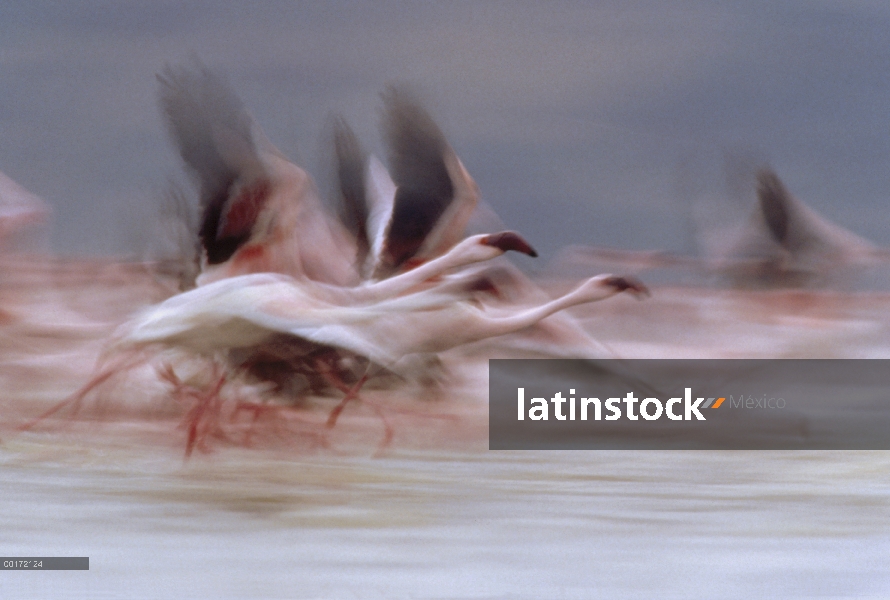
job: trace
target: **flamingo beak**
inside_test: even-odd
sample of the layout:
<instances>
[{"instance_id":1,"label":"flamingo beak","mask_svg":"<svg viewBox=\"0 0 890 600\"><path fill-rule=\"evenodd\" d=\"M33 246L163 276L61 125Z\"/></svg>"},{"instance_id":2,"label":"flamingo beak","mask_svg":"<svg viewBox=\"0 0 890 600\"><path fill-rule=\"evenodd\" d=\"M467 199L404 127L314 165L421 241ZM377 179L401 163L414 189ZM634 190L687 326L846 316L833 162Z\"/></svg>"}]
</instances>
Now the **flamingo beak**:
<instances>
[{"instance_id":1,"label":"flamingo beak","mask_svg":"<svg viewBox=\"0 0 890 600\"><path fill-rule=\"evenodd\" d=\"M636 278L625 276L614 276L607 279L604 283L615 288L619 292L627 291L638 299L642 299L651 296L649 289L640 281Z\"/></svg>"},{"instance_id":2,"label":"flamingo beak","mask_svg":"<svg viewBox=\"0 0 890 600\"><path fill-rule=\"evenodd\" d=\"M524 238L517 233L512 231L507 231L489 235L482 239L480 243L499 248L504 252L511 251L515 251L523 253L532 257L537 257L538 253L534 249Z\"/></svg>"}]
</instances>

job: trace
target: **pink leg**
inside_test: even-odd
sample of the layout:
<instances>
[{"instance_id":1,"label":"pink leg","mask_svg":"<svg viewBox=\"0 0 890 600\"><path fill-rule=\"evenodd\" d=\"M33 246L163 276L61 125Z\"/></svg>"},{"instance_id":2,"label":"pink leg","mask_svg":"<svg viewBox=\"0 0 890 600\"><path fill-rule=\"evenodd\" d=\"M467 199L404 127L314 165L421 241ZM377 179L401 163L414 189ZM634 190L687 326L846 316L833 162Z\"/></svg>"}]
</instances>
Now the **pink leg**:
<instances>
[{"instance_id":1,"label":"pink leg","mask_svg":"<svg viewBox=\"0 0 890 600\"><path fill-rule=\"evenodd\" d=\"M197 445L202 444L203 440L214 425L218 428L219 415L221 407L220 391L226 380L226 376L224 372L209 391L201 395L194 394L199 402L187 413L183 423L187 424L188 434L185 453L185 458L188 459ZM201 427L203 418L206 412L210 412L210 420Z\"/></svg>"},{"instance_id":2,"label":"pink leg","mask_svg":"<svg viewBox=\"0 0 890 600\"><path fill-rule=\"evenodd\" d=\"M111 366L97 374L76 392L41 415L19 427L19 431L25 431L33 427L40 422L68 406L72 406L72 415L77 413L84 398L97 387L109 379L120 371L132 369L147 361L150 358L139 351L135 351L124 355L119 361L114 362Z\"/></svg>"},{"instance_id":3,"label":"pink leg","mask_svg":"<svg viewBox=\"0 0 890 600\"><path fill-rule=\"evenodd\" d=\"M333 428L336 424L338 418L349 402L358 397L358 393L368 377L367 373L360 378L360 379L351 389L347 388L346 394L339 404L331 411L326 425L329 428Z\"/></svg>"},{"instance_id":4,"label":"pink leg","mask_svg":"<svg viewBox=\"0 0 890 600\"><path fill-rule=\"evenodd\" d=\"M365 403L372 408L382 421L384 426L384 437L375 453L374 457L380 457L385 449L389 447L392 442L394 435L394 431L382 408L375 403L370 402L366 400Z\"/></svg>"},{"instance_id":5,"label":"pink leg","mask_svg":"<svg viewBox=\"0 0 890 600\"><path fill-rule=\"evenodd\" d=\"M369 376L370 364L364 374L351 389L326 365L317 360L317 365L327 380L333 385L345 393L344 399L331 411L326 425L329 429L334 427L339 416L350 401L358 398L359 391ZM384 437L379 446L375 456L379 456L391 443L394 436L394 431L382 408L377 404L364 400L365 404L371 407L384 424Z\"/></svg>"}]
</instances>

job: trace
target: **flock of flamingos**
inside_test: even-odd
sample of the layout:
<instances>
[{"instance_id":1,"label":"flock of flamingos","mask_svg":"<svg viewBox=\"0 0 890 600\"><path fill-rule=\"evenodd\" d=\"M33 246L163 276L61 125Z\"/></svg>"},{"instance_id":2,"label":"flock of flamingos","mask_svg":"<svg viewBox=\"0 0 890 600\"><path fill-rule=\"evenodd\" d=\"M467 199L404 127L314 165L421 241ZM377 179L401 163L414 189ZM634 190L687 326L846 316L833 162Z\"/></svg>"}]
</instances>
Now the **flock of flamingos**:
<instances>
[{"instance_id":1,"label":"flock of flamingos","mask_svg":"<svg viewBox=\"0 0 890 600\"><path fill-rule=\"evenodd\" d=\"M18 424L19 431L38 429L59 417L72 418L108 383L138 369L148 368L181 409L186 454L209 448L213 439L232 439L232 422L250 428L308 410L307 398L325 396L339 399L323 421L331 429L351 402L366 402L386 424L386 408L361 397L363 387L439 386L446 370L438 356L448 350L506 334L544 332L546 356L602 357L602 347L561 310L627 293L642 299L650 293L636 277L599 275L552 299L518 270L496 259L509 251L537 256L531 244L518 233L506 231L466 236L467 225L480 200L477 186L422 103L407 88L391 87L384 91L382 128L389 168L365 150L344 119L335 119L332 136L337 182L336 212L326 209L310 176L273 146L224 79L203 66L166 67L159 77L159 103L172 139L197 188L201 218L192 235L196 252L177 266L180 291L160 302L134 311L103 342L96 368L82 387L44 412ZM654 254L655 266L696 261L699 267L734 278L799 284L847 267L885 260L888 252L827 221L790 195L771 169L757 173L758 205L750 220L724 238L723 251L705 260ZM0 182L4 202L0 238L9 240L46 216L41 202L4 177ZM392 429L387 423L383 446L392 439ZM578 256L608 253L584 248Z\"/></svg>"}]
</instances>

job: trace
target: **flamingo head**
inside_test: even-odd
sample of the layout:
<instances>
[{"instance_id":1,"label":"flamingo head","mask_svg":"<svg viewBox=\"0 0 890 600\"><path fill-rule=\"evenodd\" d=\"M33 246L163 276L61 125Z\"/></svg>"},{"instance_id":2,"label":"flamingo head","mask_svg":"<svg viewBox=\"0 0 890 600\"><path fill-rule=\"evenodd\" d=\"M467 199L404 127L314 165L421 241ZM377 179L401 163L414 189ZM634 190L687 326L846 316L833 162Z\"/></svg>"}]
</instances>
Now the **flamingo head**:
<instances>
[{"instance_id":1,"label":"flamingo head","mask_svg":"<svg viewBox=\"0 0 890 600\"><path fill-rule=\"evenodd\" d=\"M502 232L478 236L477 243L497 250L499 255L508 251L515 251L523 253L532 257L539 256L532 246L521 236L518 233L511 231Z\"/></svg>"},{"instance_id":2,"label":"flamingo head","mask_svg":"<svg viewBox=\"0 0 890 600\"><path fill-rule=\"evenodd\" d=\"M585 282L572 293L581 302L590 302L604 299L616 294L627 291L639 300L651 295L647 287L636 278L624 276L616 276L607 274L594 277Z\"/></svg>"},{"instance_id":3,"label":"flamingo head","mask_svg":"<svg viewBox=\"0 0 890 600\"><path fill-rule=\"evenodd\" d=\"M508 251L517 251L533 257L537 257L537 253L526 240L517 233L509 231L499 233L474 235L465 239L455 246L446 256L450 267L456 267L489 260L498 257Z\"/></svg>"}]
</instances>

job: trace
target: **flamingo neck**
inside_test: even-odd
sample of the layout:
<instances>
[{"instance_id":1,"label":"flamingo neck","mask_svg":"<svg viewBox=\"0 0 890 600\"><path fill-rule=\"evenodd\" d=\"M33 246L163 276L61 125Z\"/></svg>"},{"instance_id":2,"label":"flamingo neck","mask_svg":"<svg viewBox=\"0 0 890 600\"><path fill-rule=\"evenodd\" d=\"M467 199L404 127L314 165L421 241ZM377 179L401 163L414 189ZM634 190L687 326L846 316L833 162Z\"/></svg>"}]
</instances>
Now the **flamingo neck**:
<instances>
[{"instance_id":1,"label":"flamingo neck","mask_svg":"<svg viewBox=\"0 0 890 600\"><path fill-rule=\"evenodd\" d=\"M579 304L603 300L616 294L618 290L610 286L603 286L597 289L598 294L593 294L582 286L562 296L544 304L507 317L487 318L488 331L484 333L486 337L508 334L530 326L555 313Z\"/></svg>"},{"instance_id":2,"label":"flamingo neck","mask_svg":"<svg viewBox=\"0 0 890 600\"><path fill-rule=\"evenodd\" d=\"M449 253L420 265L413 269L390 278L365 286L350 289L350 294L356 302L376 301L396 296L450 269L462 264L461 256Z\"/></svg>"}]
</instances>

